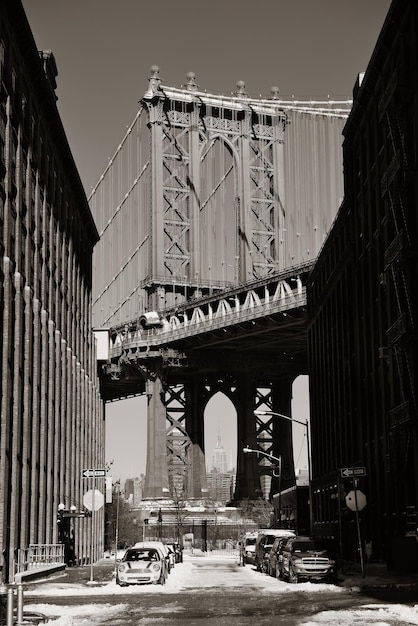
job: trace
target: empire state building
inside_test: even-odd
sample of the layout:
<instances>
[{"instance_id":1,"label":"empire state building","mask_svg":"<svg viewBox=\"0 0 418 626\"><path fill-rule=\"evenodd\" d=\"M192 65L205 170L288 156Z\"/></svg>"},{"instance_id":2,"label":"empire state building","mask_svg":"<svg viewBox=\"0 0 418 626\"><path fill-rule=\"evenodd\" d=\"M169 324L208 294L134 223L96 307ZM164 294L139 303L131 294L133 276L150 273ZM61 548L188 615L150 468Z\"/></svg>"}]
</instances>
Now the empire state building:
<instances>
[{"instance_id":1,"label":"empire state building","mask_svg":"<svg viewBox=\"0 0 418 626\"><path fill-rule=\"evenodd\" d=\"M218 435L217 443L215 448L213 449L212 460L212 471L217 470L221 474L227 473L227 456L224 447L222 446L220 436Z\"/></svg>"}]
</instances>

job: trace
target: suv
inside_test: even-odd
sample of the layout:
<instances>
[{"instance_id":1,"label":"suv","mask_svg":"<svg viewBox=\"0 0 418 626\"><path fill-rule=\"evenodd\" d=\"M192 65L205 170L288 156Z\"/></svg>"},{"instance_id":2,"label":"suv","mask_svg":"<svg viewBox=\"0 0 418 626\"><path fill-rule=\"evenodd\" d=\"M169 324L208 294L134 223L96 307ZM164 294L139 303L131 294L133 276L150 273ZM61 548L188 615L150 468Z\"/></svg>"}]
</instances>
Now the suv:
<instances>
[{"instance_id":1,"label":"suv","mask_svg":"<svg viewBox=\"0 0 418 626\"><path fill-rule=\"evenodd\" d=\"M320 540L307 537L296 536L288 540L283 550L282 573L282 577L291 582L297 583L301 580L322 580L327 582L331 582L335 581L335 561L331 559L329 554L324 545Z\"/></svg>"},{"instance_id":2,"label":"suv","mask_svg":"<svg viewBox=\"0 0 418 626\"><path fill-rule=\"evenodd\" d=\"M247 564L254 564L255 560L255 546L258 533L256 532L247 532L242 538L239 544L239 555L240 565L244 566Z\"/></svg>"},{"instance_id":3,"label":"suv","mask_svg":"<svg viewBox=\"0 0 418 626\"><path fill-rule=\"evenodd\" d=\"M268 529L260 532L256 540L255 553L255 563L257 570L266 573L268 568L268 562L269 554L276 537L283 537L285 538L294 537L294 532L286 529Z\"/></svg>"}]
</instances>

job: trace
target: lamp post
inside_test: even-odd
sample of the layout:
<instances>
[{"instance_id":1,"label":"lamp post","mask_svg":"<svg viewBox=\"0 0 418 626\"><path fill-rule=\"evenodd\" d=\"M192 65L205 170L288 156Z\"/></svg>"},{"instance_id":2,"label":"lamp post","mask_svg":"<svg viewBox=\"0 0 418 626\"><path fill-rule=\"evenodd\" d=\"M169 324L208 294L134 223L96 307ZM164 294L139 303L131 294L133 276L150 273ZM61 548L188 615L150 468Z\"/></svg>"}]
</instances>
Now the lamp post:
<instances>
[{"instance_id":1,"label":"lamp post","mask_svg":"<svg viewBox=\"0 0 418 626\"><path fill-rule=\"evenodd\" d=\"M302 421L280 413L268 410L255 410L254 413L256 415L263 416L267 416L278 417L286 420L292 422L302 425L306 430L307 451L308 463L308 482L309 512L310 534L312 535L313 518L312 497L311 472L311 453L310 449L309 428L309 424L308 420Z\"/></svg>"},{"instance_id":2,"label":"lamp post","mask_svg":"<svg viewBox=\"0 0 418 626\"><path fill-rule=\"evenodd\" d=\"M254 453L258 455L261 455L277 463L278 464L279 472L278 474L275 474L273 469L273 476L278 477L282 476L281 475L281 457L276 457L272 455L261 450L256 450L248 447L243 448L243 452L246 453Z\"/></svg>"},{"instance_id":3,"label":"lamp post","mask_svg":"<svg viewBox=\"0 0 418 626\"><path fill-rule=\"evenodd\" d=\"M280 494L281 490L281 456L277 457L274 456L261 450L255 450L248 447L243 448L243 453L254 453L258 455L261 455L267 458L276 463L279 470L276 474L273 469L272 475L279 478L279 494ZM281 514L280 509L281 507L280 503L280 499L279 500L279 514L281 519ZM279 495L279 499L281 496Z\"/></svg>"},{"instance_id":4,"label":"lamp post","mask_svg":"<svg viewBox=\"0 0 418 626\"><path fill-rule=\"evenodd\" d=\"M75 565L76 559L75 550L74 519L88 517L90 513L84 510L78 510L75 505L71 505L69 509L62 502L58 504L58 517L57 521L58 525L58 541L63 545L64 553L64 560L67 565Z\"/></svg>"}]
</instances>

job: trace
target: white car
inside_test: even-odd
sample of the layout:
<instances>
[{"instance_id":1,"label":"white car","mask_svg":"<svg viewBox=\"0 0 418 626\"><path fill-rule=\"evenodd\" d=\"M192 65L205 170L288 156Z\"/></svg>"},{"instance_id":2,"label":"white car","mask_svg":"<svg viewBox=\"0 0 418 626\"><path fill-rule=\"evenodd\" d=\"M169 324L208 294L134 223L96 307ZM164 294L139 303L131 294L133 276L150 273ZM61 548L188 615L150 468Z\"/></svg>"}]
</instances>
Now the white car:
<instances>
[{"instance_id":1,"label":"white car","mask_svg":"<svg viewBox=\"0 0 418 626\"><path fill-rule=\"evenodd\" d=\"M135 547L127 549L121 560L119 561L116 573L116 583L121 586L126 586L130 584L141 584L146 583L161 584L165 584L168 572L167 570L166 557L162 550L157 547L150 546L148 547L143 546L141 547Z\"/></svg>"},{"instance_id":2,"label":"white car","mask_svg":"<svg viewBox=\"0 0 418 626\"><path fill-rule=\"evenodd\" d=\"M143 547L153 547L159 549L164 555L166 560L167 566L167 572L169 573L171 569L171 560L170 551L167 546L167 545L160 541L148 541L144 542L138 542L134 544L134 548Z\"/></svg>"}]
</instances>

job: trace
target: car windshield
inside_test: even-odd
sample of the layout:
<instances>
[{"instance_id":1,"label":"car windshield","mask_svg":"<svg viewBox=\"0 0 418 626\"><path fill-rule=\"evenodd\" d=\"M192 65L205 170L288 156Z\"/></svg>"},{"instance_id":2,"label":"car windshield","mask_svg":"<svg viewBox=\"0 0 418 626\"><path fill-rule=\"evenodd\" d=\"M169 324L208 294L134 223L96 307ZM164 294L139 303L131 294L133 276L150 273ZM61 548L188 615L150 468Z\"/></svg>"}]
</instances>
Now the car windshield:
<instances>
[{"instance_id":1,"label":"car windshield","mask_svg":"<svg viewBox=\"0 0 418 626\"><path fill-rule=\"evenodd\" d=\"M293 552L312 552L310 551L316 552L325 550L324 546L320 542L310 541L305 541L303 542L294 542L293 547Z\"/></svg>"},{"instance_id":2,"label":"car windshield","mask_svg":"<svg viewBox=\"0 0 418 626\"><path fill-rule=\"evenodd\" d=\"M255 545L256 541L256 539L254 538L248 538L245 540L245 544L248 546L249 545Z\"/></svg>"},{"instance_id":3,"label":"car windshield","mask_svg":"<svg viewBox=\"0 0 418 626\"><path fill-rule=\"evenodd\" d=\"M158 552L155 550L149 549L151 550L145 549L136 549L134 550L127 550L123 558L123 561L158 561L159 559Z\"/></svg>"}]
</instances>

